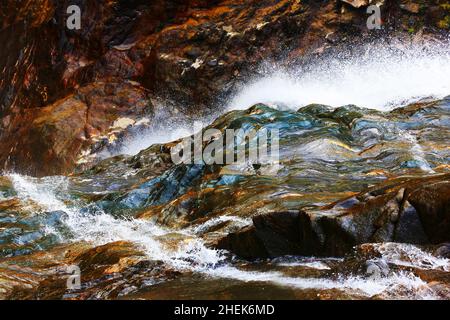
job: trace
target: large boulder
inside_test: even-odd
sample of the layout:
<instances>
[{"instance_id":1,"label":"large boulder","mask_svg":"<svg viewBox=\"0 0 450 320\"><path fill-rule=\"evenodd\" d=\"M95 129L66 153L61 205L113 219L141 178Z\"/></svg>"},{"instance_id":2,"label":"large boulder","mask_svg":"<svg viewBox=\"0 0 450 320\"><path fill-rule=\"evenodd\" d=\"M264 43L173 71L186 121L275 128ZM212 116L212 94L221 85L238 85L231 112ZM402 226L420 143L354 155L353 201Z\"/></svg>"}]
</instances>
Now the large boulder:
<instances>
[{"instance_id":1,"label":"large boulder","mask_svg":"<svg viewBox=\"0 0 450 320\"><path fill-rule=\"evenodd\" d=\"M262 258L275 257L285 255L312 255L318 250L317 245L319 241L313 231L309 217L306 213L292 211L288 212L273 213L257 216L253 218L253 226L246 227L236 233L232 233L218 241L218 248L231 251L239 256L246 258Z\"/></svg>"},{"instance_id":2,"label":"large boulder","mask_svg":"<svg viewBox=\"0 0 450 320\"><path fill-rule=\"evenodd\" d=\"M422 223L423 227L431 242L436 244L442 242L449 241L450 237L450 180L433 182L422 187L411 190L408 196L408 201L417 212Z\"/></svg>"},{"instance_id":3,"label":"large boulder","mask_svg":"<svg viewBox=\"0 0 450 320\"><path fill-rule=\"evenodd\" d=\"M242 257L250 259L292 255L342 256L350 252L354 246L366 243L397 242L422 245L437 244L450 241L450 174L419 178L402 178L389 181L353 196L316 210L273 213L254 217L252 225L219 240L216 247L228 250Z\"/></svg>"}]
</instances>

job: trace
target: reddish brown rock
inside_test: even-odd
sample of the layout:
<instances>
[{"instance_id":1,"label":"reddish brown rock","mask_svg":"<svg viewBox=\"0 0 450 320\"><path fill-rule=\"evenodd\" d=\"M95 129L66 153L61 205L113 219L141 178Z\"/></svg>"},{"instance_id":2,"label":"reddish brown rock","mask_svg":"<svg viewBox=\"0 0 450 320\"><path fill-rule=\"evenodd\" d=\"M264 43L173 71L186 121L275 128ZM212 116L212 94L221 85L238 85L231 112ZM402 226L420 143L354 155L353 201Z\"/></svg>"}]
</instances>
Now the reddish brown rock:
<instances>
[{"instance_id":1,"label":"reddish brown rock","mask_svg":"<svg viewBox=\"0 0 450 320\"><path fill-rule=\"evenodd\" d=\"M23 21L27 21L32 27L36 27L48 21L54 13L54 6L52 0L26 0L19 3L15 1L3 1L0 5L0 30Z\"/></svg>"},{"instance_id":2,"label":"reddish brown rock","mask_svg":"<svg viewBox=\"0 0 450 320\"><path fill-rule=\"evenodd\" d=\"M139 118L146 114L151 114L152 107L143 88L126 82L119 83L111 82L110 83L98 82L78 89L76 94L64 98L48 106L41 108L26 109L13 117L11 121L13 126L17 127L16 131L12 132L4 139L0 141L0 149L10 151L0 155L0 159L6 169L13 169L33 175L50 175L64 173L70 173L76 163L81 152L96 142L101 135L113 129L114 122L121 117L132 118ZM32 166L33 163L42 165L38 167Z\"/></svg>"},{"instance_id":3,"label":"reddish brown rock","mask_svg":"<svg viewBox=\"0 0 450 320\"><path fill-rule=\"evenodd\" d=\"M349 4L354 7L356 8L365 7L363 6L367 6L373 1L369 0L340 0L343 2Z\"/></svg>"},{"instance_id":4,"label":"reddish brown rock","mask_svg":"<svg viewBox=\"0 0 450 320\"><path fill-rule=\"evenodd\" d=\"M172 278L179 274L165 267L162 263L148 260L141 250L130 242L115 242L94 248L83 242L75 244L59 246L47 251L33 253L32 255L20 256L7 259L0 259L0 299L31 299L37 300L74 299L80 300L87 299L115 299L141 286L145 281ZM67 289L67 280L72 273L68 272L68 266L79 266L81 273L81 289Z\"/></svg>"},{"instance_id":5,"label":"reddish brown rock","mask_svg":"<svg viewBox=\"0 0 450 320\"><path fill-rule=\"evenodd\" d=\"M148 92L149 97L175 101L183 112L191 114L206 114L222 105L223 98L233 93L248 77L256 74L260 61L280 60L286 64L301 62L304 57L314 57L320 52L327 53L331 46L340 46L344 40L352 42L365 41L378 34L366 28L367 13L363 9L341 10L342 6L352 7L338 0L304 2L287 0L251 1L232 0L222 1L179 0L133 1L78 1L82 11L82 27L79 31L66 29L67 8L71 1L25 0L19 6L16 1L8 0L1 3L0 18L0 42L9 49L0 51L0 144L2 152L0 167L36 174L61 173L71 171L81 150L78 132L60 139L72 149L54 169L45 167L51 162L39 162L43 159L51 160L55 142L45 140L56 136L54 132L65 134L64 121L52 121L51 134L43 135L33 150L22 150L21 145L29 147L29 143L19 142L15 148L11 140L30 141L38 139L32 135L42 134L42 127L34 128L34 118L43 116L38 109L53 108L59 103L79 94L81 88L108 82L122 83L130 80L140 83ZM413 15L399 8L400 3L387 3L382 7L385 29L382 34L407 35L412 30L433 34L446 16L445 9L434 0L422 5L429 9L422 15ZM93 125L95 134L105 134L104 128L110 125ZM113 119L121 116L112 109L107 112ZM87 137L82 144L86 146L94 142Z\"/></svg>"},{"instance_id":6,"label":"reddish brown rock","mask_svg":"<svg viewBox=\"0 0 450 320\"><path fill-rule=\"evenodd\" d=\"M404 10L415 14L419 13L420 9L420 5L417 3L412 2L408 2L404 4L401 4L400 7Z\"/></svg>"}]
</instances>

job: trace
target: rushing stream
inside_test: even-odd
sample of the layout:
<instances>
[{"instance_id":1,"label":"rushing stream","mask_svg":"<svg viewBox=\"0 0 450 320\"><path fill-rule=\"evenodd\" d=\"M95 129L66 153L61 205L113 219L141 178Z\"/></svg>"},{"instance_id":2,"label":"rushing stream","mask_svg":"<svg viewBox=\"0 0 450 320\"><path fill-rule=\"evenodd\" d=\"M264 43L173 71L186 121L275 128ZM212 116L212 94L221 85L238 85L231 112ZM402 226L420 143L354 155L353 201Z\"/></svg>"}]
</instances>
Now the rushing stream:
<instances>
[{"instance_id":1,"label":"rushing stream","mask_svg":"<svg viewBox=\"0 0 450 320\"><path fill-rule=\"evenodd\" d=\"M308 70L274 70L266 67L265 75L246 84L210 126L222 131L228 128L278 129L280 133L280 159L278 164L267 163L257 169L250 163L236 165L172 164L164 144L193 132L187 124L168 140L170 126L139 133L116 154L129 154L107 158L91 169L69 176L34 178L6 172L0 179L0 270L21 264L16 260L25 257L27 270L35 268L46 278L38 252L52 252L62 246L85 246L93 248L121 241L134 244L142 254L139 261L158 261L161 269L171 271L171 275L149 274L146 267L135 268L131 275L118 270L112 278L94 277L79 290L65 292L65 298L83 297L83 291L96 287L94 298L146 298L150 299L203 298L379 298L432 299L449 298L444 288L431 285L422 274L437 273L449 275L450 260L435 255L425 247L408 244L386 242L371 245L378 255L359 261L363 265L376 264L382 275L374 277L369 271L345 272L349 257L318 257L288 256L247 261L215 246L216 241L225 235L252 225L252 217L267 213L302 209L315 210L391 178L408 175L423 177L448 173L450 166L450 100L447 96L450 92L450 60L448 45L439 48L396 50L376 47L344 63L331 59ZM18 271L16 278L27 277Z\"/></svg>"},{"instance_id":2,"label":"rushing stream","mask_svg":"<svg viewBox=\"0 0 450 320\"><path fill-rule=\"evenodd\" d=\"M279 258L272 261L256 263L252 267L241 261L230 260L223 252L205 247L204 240L198 235L225 221L236 226L252 223L234 216L225 216L194 226L174 230L162 227L153 222L134 219L116 218L95 206L91 206L70 197L68 187L69 181L62 177L45 178L41 180L15 175L10 175L16 195L23 203L31 202L40 209L32 208L35 215L18 222L33 228L27 232L19 232L11 228L7 241L20 249L14 254L22 254L26 251L47 249L56 243L83 241L91 242L96 246L117 241L130 241L140 246L151 260L163 261L170 268L193 275L198 280L192 285L199 286L195 291L178 296L194 298L205 297L212 293L207 288L216 282L232 287L241 282L246 283L238 297L244 296L247 289L249 295L265 282L268 288L275 287L277 292L285 290L283 297L300 296L304 290L307 298L312 292L339 290L335 295L345 295L360 297L370 297L381 294L384 298L437 298L422 280L411 272L393 271L381 279L362 276L343 276L333 277L321 275L343 260L335 258L319 258L293 257ZM449 259L437 258L411 245L382 244L382 259L395 265L405 265L419 268L449 271L450 263ZM166 290L176 290L180 285L177 280L171 289L169 284L161 284ZM178 240L175 246L170 243L174 237ZM148 286L144 291L149 290L152 297L152 286ZM4 255L12 251L3 250ZM177 292L170 292L176 298ZM6 242L3 234L2 242Z\"/></svg>"}]
</instances>

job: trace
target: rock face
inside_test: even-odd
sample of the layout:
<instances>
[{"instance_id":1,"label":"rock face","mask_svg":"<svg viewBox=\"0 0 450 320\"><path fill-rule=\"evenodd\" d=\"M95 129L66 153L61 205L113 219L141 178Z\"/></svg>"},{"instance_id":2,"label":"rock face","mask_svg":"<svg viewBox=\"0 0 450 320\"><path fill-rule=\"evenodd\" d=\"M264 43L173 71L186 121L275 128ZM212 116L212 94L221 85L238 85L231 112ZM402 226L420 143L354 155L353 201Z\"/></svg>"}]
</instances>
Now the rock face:
<instances>
[{"instance_id":1,"label":"rock face","mask_svg":"<svg viewBox=\"0 0 450 320\"><path fill-rule=\"evenodd\" d=\"M262 258L286 255L308 255L341 256L350 252L354 246L365 243L396 242L424 245L441 243L450 241L450 175L446 174L429 178L398 179L384 183L354 196L314 211L274 213L255 217L251 226L229 235L218 242L218 248L229 250L245 258Z\"/></svg>"},{"instance_id":2,"label":"rock face","mask_svg":"<svg viewBox=\"0 0 450 320\"><path fill-rule=\"evenodd\" d=\"M389 112L376 111L350 105L337 108L314 104L296 110L279 110L260 103L246 110L234 110L220 117L211 125L222 132L229 128L281 128L280 151L284 156L277 161L257 165L252 162L232 164L174 164L169 150L179 141L152 146L133 156L119 156L108 158L78 174L37 178L15 174L0 175L0 298L19 299L182 299L229 298L354 299L449 298L449 288L449 215L448 114L450 100L446 99L412 105ZM122 86L111 83L112 89L105 84L79 88L83 95L71 95L69 99L77 108L67 108L64 99L53 104L50 112L43 108L37 122L48 132L56 135L53 123L65 118L72 128L65 133L84 136L84 114L94 112L96 126L88 129L93 138L102 130L113 131L132 122L132 116L121 110L123 115L108 129L110 105L117 109L122 102L136 108L135 113L146 106L139 101L141 87L129 82L124 88L136 92L136 103L130 95L121 96ZM80 290L67 288L68 266L79 266L83 285ZM246 259L273 258L253 263L239 259L217 248L228 250ZM417 158L412 147L422 146L422 158ZM403 140L407 134L415 134L414 144ZM403 165L419 160L428 165ZM53 144L52 149L64 150L61 145ZM394 131L395 127L406 128L399 133ZM103 99L109 90L116 93ZM205 269L212 276L204 278ZM95 94L95 103L88 103ZM247 144L245 138L238 145Z\"/></svg>"},{"instance_id":3,"label":"rock face","mask_svg":"<svg viewBox=\"0 0 450 320\"><path fill-rule=\"evenodd\" d=\"M108 132L117 131L124 128L119 119L136 119L150 113L152 108L146 92L142 87L126 82L103 82L99 81L78 89L77 93L63 98L46 107L25 109L20 113L20 117L14 117L12 125L17 127L16 131L5 133L5 139L0 144L2 150L10 150L10 153L17 153L13 158L4 153L2 157L6 167L12 167L19 171L32 175L51 175L70 172L77 162L79 154L85 149L100 141ZM49 166L44 165L39 168L34 166L29 167L30 163L53 164Z\"/></svg>"},{"instance_id":4,"label":"rock face","mask_svg":"<svg viewBox=\"0 0 450 320\"><path fill-rule=\"evenodd\" d=\"M176 100L183 112L193 114L209 113L223 97L233 92L239 84L255 71L255 67L263 60L280 60L289 52L286 63L325 51L332 45L339 45L340 39L365 40L372 34L365 28L367 16L364 9L354 9L352 5L335 0L317 2L307 1L240 1L164 0L150 1L79 1L24 0L18 5L16 1L7 0L0 3L0 40L7 50L0 51L0 163L0 167L40 175L71 172L80 154L97 142L93 135L106 134L110 126L125 114L140 115L144 105L151 106L151 100L158 98ZM424 33L447 28L445 7L436 0L421 5L425 14L413 16L393 3L383 7L384 23L400 34L425 27ZM79 5L82 13L82 30L66 29L67 9L70 3ZM101 89L106 83L118 86L122 96L130 96L132 100L117 101L117 89L107 90ZM73 113L73 120L68 120L66 112L58 112L62 108ZM61 153L58 146L64 144L69 147ZM92 98L87 100L76 98L87 94Z\"/></svg>"}]
</instances>

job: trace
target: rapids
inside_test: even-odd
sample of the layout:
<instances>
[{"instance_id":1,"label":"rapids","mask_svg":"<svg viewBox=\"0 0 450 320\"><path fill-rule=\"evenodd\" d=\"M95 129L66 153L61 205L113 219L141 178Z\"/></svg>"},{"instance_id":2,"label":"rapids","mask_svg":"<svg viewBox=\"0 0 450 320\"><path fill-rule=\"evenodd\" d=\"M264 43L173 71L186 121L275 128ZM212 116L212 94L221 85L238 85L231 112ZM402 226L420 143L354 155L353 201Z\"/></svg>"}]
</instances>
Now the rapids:
<instances>
[{"instance_id":1,"label":"rapids","mask_svg":"<svg viewBox=\"0 0 450 320\"><path fill-rule=\"evenodd\" d=\"M164 146L169 142L193 133L188 122L172 125L163 122L148 131L139 133L112 157L104 160L91 169L68 176L36 178L6 172L0 179L0 270L10 270L20 257L29 257L28 268L41 270L39 252L53 252L62 246L86 245L90 248L98 248L113 243L132 243L142 255L141 260L162 262L162 269L172 271L176 276L161 278L138 269L133 272L142 278L138 285L108 278L94 278L79 291L65 292L63 297L81 297L83 291L93 287L100 288L94 298L319 298L448 299L448 291L430 284L422 274L429 272L446 273L450 271L450 260L433 254L429 248L402 243L380 243L371 245L378 255L358 259L358 264L382 266L380 276L375 277L365 268L346 272L350 257L310 257L292 256L246 261L226 251L214 248L216 241L225 235L251 225L253 216L270 212L319 208L393 177L411 175L421 177L448 172L450 163L450 117L449 46L444 44L430 49L371 47L362 54L347 60L329 59L307 70L286 70L265 66L262 77L249 80L214 119L205 119L209 126L223 131L227 128L277 128L280 132L280 164L264 164L256 173L251 163L236 165L172 165ZM111 294L118 287L120 293Z\"/></svg>"},{"instance_id":2,"label":"rapids","mask_svg":"<svg viewBox=\"0 0 450 320\"><path fill-rule=\"evenodd\" d=\"M413 299L434 299L438 298L425 282L411 272L401 271L391 271L380 279L364 275L341 275L334 277L327 274L318 277L314 271L329 270L334 264L342 263L343 259L288 257L259 262L249 268L241 261L230 260L223 252L206 247L202 238L197 235L224 221L239 225L251 224L250 222L233 216L226 216L210 220L205 223L191 227L173 230L159 226L153 222L136 219L116 218L98 208L92 208L88 205L67 196L69 181L63 177L56 177L37 179L15 174L8 176L12 182L16 197L25 203L33 202L34 212L37 216L50 212L65 212L61 217L59 228L50 225L44 218L34 233L41 231L41 235L32 237L27 233L15 238L14 242L23 246L35 242L37 250L46 249L42 239L49 235L56 236L53 241L60 242L88 241L97 246L116 241L131 241L143 249L148 259L162 261L169 267L181 272L202 275L197 285L209 286L208 282L221 281L243 282L247 285L266 283L269 287L273 286L283 288L289 292L300 291L294 295L301 297L301 292L311 290L315 292L338 290L335 296L344 295L348 297L366 298L375 297ZM425 269L449 271L450 259L437 258L412 245L386 243L379 246L382 260L394 265ZM174 247L167 244L175 231L182 241ZM142 292L133 292L132 296L149 294L152 290L151 286L142 288Z\"/></svg>"}]
</instances>

